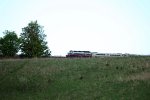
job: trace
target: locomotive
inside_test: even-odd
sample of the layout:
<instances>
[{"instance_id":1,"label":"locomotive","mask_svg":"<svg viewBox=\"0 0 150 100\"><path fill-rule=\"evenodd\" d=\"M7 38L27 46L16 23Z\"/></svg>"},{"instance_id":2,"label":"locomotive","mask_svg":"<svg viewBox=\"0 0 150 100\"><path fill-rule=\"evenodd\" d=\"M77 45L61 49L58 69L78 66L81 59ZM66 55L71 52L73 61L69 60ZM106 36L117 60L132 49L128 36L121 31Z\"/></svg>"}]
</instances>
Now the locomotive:
<instances>
[{"instance_id":1,"label":"locomotive","mask_svg":"<svg viewBox=\"0 0 150 100\"><path fill-rule=\"evenodd\" d=\"M66 56L67 57L92 57L92 53L89 51L76 51L70 50Z\"/></svg>"}]
</instances>

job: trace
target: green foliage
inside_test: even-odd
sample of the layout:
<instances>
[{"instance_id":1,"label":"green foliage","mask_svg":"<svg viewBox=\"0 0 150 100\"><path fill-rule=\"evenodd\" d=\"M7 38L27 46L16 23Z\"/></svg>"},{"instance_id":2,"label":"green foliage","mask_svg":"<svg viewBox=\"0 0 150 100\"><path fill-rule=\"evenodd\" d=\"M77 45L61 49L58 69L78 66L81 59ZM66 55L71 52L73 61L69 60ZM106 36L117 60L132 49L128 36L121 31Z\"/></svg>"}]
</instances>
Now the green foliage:
<instances>
[{"instance_id":1,"label":"green foliage","mask_svg":"<svg viewBox=\"0 0 150 100\"><path fill-rule=\"evenodd\" d=\"M0 38L0 52L3 56L12 57L18 52L19 48L19 38L18 38L16 33L13 31L12 32L7 30L4 32L4 37L2 38Z\"/></svg>"},{"instance_id":2,"label":"green foliage","mask_svg":"<svg viewBox=\"0 0 150 100\"><path fill-rule=\"evenodd\" d=\"M45 40L46 35L44 34L43 27L38 24L37 21L31 21L28 25L28 26L23 28L22 31L21 36L20 34L21 38L20 36L21 40L21 46L20 46L22 53L29 57L33 57L46 56L50 56L50 51L47 45L47 42Z\"/></svg>"},{"instance_id":3,"label":"green foliage","mask_svg":"<svg viewBox=\"0 0 150 100\"><path fill-rule=\"evenodd\" d=\"M0 36L0 56L2 56L2 38Z\"/></svg>"}]
</instances>

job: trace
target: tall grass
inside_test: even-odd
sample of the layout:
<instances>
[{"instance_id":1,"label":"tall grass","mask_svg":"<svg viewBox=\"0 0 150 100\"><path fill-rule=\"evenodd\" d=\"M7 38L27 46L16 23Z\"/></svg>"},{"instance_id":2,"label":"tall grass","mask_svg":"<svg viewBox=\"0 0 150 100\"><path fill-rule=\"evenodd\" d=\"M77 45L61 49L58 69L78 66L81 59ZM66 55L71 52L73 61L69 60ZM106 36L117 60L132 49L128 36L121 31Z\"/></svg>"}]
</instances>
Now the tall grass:
<instances>
[{"instance_id":1,"label":"tall grass","mask_svg":"<svg viewBox=\"0 0 150 100\"><path fill-rule=\"evenodd\" d=\"M119 57L117 58L72 58L74 59L64 58L37 59L9 60L0 60L0 99L3 100L44 100L102 100L148 100L150 97L150 57Z\"/></svg>"}]
</instances>

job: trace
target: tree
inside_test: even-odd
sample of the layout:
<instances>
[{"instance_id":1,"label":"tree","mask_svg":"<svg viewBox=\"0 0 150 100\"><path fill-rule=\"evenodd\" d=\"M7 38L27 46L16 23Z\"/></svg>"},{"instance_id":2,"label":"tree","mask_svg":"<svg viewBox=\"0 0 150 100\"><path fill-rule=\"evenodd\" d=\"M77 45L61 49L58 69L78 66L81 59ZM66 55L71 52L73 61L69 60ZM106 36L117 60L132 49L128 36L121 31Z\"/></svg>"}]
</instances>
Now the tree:
<instances>
[{"instance_id":1,"label":"tree","mask_svg":"<svg viewBox=\"0 0 150 100\"><path fill-rule=\"evenodd\" d=\"M2 38L0 38L0 46L1 50L0 48L0 53L4 56L11 57L16 56L14 55L18 52L19 48L19 39L17 35L14 31L10 31L6 30L4 33L4 37Z\"/></svg>"},{"instance_id":2,"label":"tree","mask_svg":"<svg viewBox=\"0 0 150 100\"><path fill-rule=\"evenodd\" d=\"M0 36L0 58L2 55L2 44L1 41L2 43L2 38Z\"/></svg>"},{"instance_id":3,"label":"tree","mask_svg":"<svg viewBox=\"0 0 150 100\"><path fill-rule=\"evenodd\" d=\"M28 57L35 57L46 56L50 56L50 52L51 53L47 45L47 42L45 41L46 35L44 34L43 27L38 24L37 21L31 21L26 27L22 28L22 32L20 36L21 41L20 48L23 54L27 56Z\"/></svg>"}]
</instances>

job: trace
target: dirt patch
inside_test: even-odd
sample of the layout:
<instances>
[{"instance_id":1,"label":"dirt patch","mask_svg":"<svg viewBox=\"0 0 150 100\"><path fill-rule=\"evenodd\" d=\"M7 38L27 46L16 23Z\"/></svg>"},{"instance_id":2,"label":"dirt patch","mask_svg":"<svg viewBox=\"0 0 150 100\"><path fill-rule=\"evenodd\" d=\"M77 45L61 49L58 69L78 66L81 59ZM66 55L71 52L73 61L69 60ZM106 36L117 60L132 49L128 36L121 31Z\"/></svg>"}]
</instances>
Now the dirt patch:
<instances>
[{"instance_id":1,"label":"dirt patch","mask_svg":"<svg viewBox=\"0 0 150 100\"><path fill-rule=\"evenodd\" d=\"M126 80L128 81L133 80L150 80L150 72L144 72L142 73L129 76L128 77Z\"/></svg>"},{"instance_id":2,"label":"dirt patch","mask_svg":"<svg viewBox=\"0 0 150 100\"><path fill-rule=\"evenodd\" d=\"M148 64L147 62L145 65L145 68L149 68L150 66L149 62Z\"/></svg>"}]
</instances>

